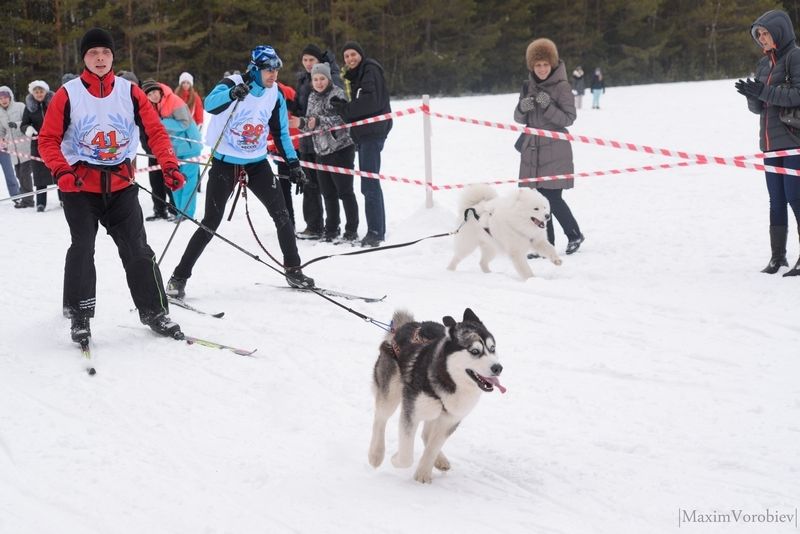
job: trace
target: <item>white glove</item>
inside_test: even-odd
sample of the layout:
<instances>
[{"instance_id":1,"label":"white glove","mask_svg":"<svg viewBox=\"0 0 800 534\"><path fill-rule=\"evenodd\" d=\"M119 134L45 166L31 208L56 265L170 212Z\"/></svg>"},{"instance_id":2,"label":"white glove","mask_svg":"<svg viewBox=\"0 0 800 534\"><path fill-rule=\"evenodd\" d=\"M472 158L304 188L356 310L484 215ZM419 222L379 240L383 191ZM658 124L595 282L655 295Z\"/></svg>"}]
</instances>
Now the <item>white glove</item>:
<instances>
[{"instance_id":1,"label":"white glove","mask_svg":"<svg viewBox=\"0 0 800 534\"><path fill-rule=\"evenodd\" d=\"M26 129L25 134L26 136L31 137L36 136L38 133L36 129L31 125L29 125Z\"/></svg>"}]
</instances>

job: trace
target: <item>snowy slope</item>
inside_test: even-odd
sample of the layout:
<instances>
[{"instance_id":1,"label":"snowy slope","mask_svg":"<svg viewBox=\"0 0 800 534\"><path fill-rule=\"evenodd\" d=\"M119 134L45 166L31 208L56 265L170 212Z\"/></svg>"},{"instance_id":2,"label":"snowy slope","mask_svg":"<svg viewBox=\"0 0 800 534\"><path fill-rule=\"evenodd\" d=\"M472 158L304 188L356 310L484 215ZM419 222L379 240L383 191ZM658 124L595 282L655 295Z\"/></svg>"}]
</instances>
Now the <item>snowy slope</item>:
<instances>
[{"instance_id":1,"label":"snowy slope","mask_svg":"<svg viewBox=\"0 0 800 534\"><path fill-rule=\"evenodd\" d=\"M208 247L187 287L189 302L210 311L226 311L224 319L204 317L176 308L171 313L187 333L257 350L253 359L156 337L138 324L114 245L101 227L97 241L98 307L93 326L98 375L86 376L61 314L61 277L69 233L53 193L44 214L0 204L0 302L0 533L280 533L533 532L671 532L678 528L679 510L792 513L800 503L800 388L798 382L800 280L760 274L769 256L767 196L761 173L720 166L698 166L686 169L583 179L565 195L588 240L560 268L542 260L531 260L536 278L521 283L507 259L497 258L492 275L481 274L474 256L449 273L450 242L440 238L399 250L317 262L306 271L323 286L388 298L382 304L345 303L385 323L395 308L407 307L419 318L437 320L472 307L496 336L508 394L488 393L445 446L454 468L424 487L387 463L376 471L365 461L373 416L369 377L383 331L313 295L280 289L282 278L217 239ZM599 111L583 108L571 132L706 154L735 155L757 152L757 121L728 81L610 88ZM433 119L435 182L442 184L516 178L518 160L512 132ZM424 210L424 190L412 185L385 183L389 243L455 229L457 192L436 192L434 209ZM424 177L421 115L396 120L383 155L384 173L415 178ZM516 95L434 99L433 110L510 123ZM575 144L576 170L589 171L675 161L626 151ZM261 257L240 204L232 222L221 225L220 233ZM682 525L689 532L785 532L795 525ZM249 206L259 234L273 253L278 251L272 223L256 201ZM192 232L184 224L161 267L168 278ZM146 223L151 245L160 255L174 225ZM340 251L332 245L299 243L303 260ZM790 262L798 258L797 234L790 232ZM396 449L396 424L389 426L388 453ZM565 240L557 227L557 248L563 251ZM420 101L394 102L398 110ZM146 214L151 200L139 195Z\"/></svg>"}]
</instances>

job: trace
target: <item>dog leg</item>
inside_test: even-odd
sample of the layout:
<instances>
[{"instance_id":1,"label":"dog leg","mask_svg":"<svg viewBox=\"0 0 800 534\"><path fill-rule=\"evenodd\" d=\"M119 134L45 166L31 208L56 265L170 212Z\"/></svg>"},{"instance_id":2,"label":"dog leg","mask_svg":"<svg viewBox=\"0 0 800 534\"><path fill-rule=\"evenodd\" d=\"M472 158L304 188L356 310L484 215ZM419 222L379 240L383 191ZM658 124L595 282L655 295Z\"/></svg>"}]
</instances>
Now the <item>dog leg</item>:
<instances>
[{"instance_id":1,"label":"dog leg","mask_svg":"<svg viewBox=\"0 0 800 534\"><path fill-rule=\"evenodd\" d=\"M395 468L405 468L409 467L413 464L414 448L414 440L418 426L420 421L412 415L414 407L412 406L410 411L406 409L406 401L404 401L399 423L399 428L398 451L392 458L392 463Z\"/></svg>"},{"instance_id":2,"label":"dog leg","mask_svg":"<svg viewBox=\"0 0 800 534\"><path fill-rule=\"evenodd\" d=\"M509 255L511 259L512 263L520 277L525 280L534 276L526 257L525 251L510 251Z\"/></svg>"},{"instance_id":3,"label":"dog leg","mask_svg":"<svg viewBox=\"0 0 800 534\"><path fill-rule=\"evenodd\" d=\"M434 463L434 467L441 471L447 471L452 467L444 453L440 451L437 456ZM430 434L434 421L426 421L424 424L422 434L423 443L427 446Z\"/></svg>"},{"instance_id":4,"label":"dog leg","mask_svg":"<svg viewBox=\"0 0 800 534\"><path fill-rule=\"evenodd\" d=\"M421 458L414 476L415 480L421 483L432 483L432 470L444 443L449 436L454 431L458 424L450 417L441 416L436 420L432 422L425 449Z\"/></svg>"},{"instance_id":5,"label":"dog leg","mask_svg":"<svg viewBox=\"0 0 800 534\"><path fill-rule=\"evenodd\" d=\"M533 240L530 248L541 256L548 258L553 264L561 266L562 262L554 246L545 239Z\"/></svg>"},{"instance_id":6,"label":"dog leg","mask_svg":"<svg viewBox=\"0 0 800 534\"><path fill-rule=\"evenodd\" d=\"M458 264L465 258L474 251L477 245L471 238L472 237L465 234L461 235L459 232L455 237L453 258L448 266L448 270L455 270ZM463 227L461 231L468 232L471 230Z\"/></svg>"},{"instance_id":7,"label":"dog leg","mask_svg":"<svg viewBox=\"0 0 800 534\"><path fill-rule=\"evenodd\" d=\"M482 243L478 246L480 246L481 255L480 266L483 272L487 273L491 272L488 264L492 261L496 254L494 247L486 243Z\"/></svg>"},{"instance_id":8,"label":"dog leg","mask_svg":"<svg viewBox=\"0 0 800 534\"><path fill-rule=\"evenodd\" d=\"M402 399L401 390L402 392L399 376L395 376L390 381L386 392L376 391L375 400L375 413L372 436L368 457L370 465L375 468L380 467L385 455L385 434L387 421L394 414Z\"/></svg>"}]
</instances>

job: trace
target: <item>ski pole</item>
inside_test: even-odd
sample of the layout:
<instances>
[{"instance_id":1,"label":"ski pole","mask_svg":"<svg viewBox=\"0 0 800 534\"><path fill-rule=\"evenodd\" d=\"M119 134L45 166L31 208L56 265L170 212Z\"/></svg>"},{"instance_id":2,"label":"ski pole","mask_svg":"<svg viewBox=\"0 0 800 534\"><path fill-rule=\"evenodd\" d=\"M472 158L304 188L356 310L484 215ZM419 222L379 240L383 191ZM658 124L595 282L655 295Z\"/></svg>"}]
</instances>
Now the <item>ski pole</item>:
<instances>
[{"instance_id":1,"label":"ski pole","mask_svg":"<svg viewBox=\"0 0 800 534\"><path fill-rule=\"evenodd\" d=\"M221 131L221 132L212 149L209 157L205 164L203 169L198 178L198 183L201 183L206 172L212 163L213 157L236 110L241 100L237 99ZM185 217L185 211L197 194L197 188L196 186L182 208L181 213L184 217L179 219L158 260L157 264L159 267L179 228Z\"/></svg>"},{"instance_id":2,"label":"ski pole","mask_svg":"<svg viewBox=\"0 0 800 534\"><path fill-rule=\"evenodd\" d=\"M284 277L286 276L284 272L265 261L257 255L251 252L229 239L223 236L214 230L206 226L195 218L191 217L178 207L175 207L176 211L185 219L190 221L211 235L218 238L232 247ZM303 289L311 292L369 323L378 325L383 324L375 319L357 311L329 297L313 287ZM149 189L136 182L132 182L135 186L156 198L154 194Z\"/></svg>"},{"instance_id":3,"label":"ski pole","mask_svg":"<svg viewBox=\"0 0 800 534\"><path fill-rule=\"evenodd\" d=\"M57 184L53 184L43 189L41 189L4 198L0 199L0 202L9 201L14 201L22 199L42 193L48 192L58 188Z\"/></svg>"}]
</instances>

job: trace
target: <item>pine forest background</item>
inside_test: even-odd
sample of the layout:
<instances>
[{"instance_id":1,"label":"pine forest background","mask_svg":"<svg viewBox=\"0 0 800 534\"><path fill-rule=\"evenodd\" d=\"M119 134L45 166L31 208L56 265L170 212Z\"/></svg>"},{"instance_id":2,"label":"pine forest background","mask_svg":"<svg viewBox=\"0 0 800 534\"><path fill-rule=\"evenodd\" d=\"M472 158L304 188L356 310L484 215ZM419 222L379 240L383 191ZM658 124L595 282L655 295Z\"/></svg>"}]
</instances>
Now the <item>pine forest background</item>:
<instances>
[{"instance_id":1,"label":"pine forest background","mask_svg":"<svg viewBox=\"0 0 800 534\"><path fill-rule=\"evenodd\" d=\"M0 0L0 85L10 85L17 95L24 95L31 80L42 79L56 89L64 72L79 72L82 67L78 46L81 35L92 26L107 28L116 41L115 70L133 70L140 79L153 77L174 87L182 70L191 72L202 95L228 70L244 69L250 49L257 44L273 44L285 62L280 79L293 86L300 67L299 53L309 41L334 51L341 66L341 46L348 40L358 40L368 55L382 63L393 95L487 93L516 91L527 75L524 60L525 47L535 37L553 38L570 72L580 63L590 77L593 67L602 67L608 85L619 85L741 77L750 74L759 53L748 33L753 20L768 9L783 8L796 23L800 18L800 0L769 1L761 0L497 0L206 0Z\"/></svg>"}]
</instances>

